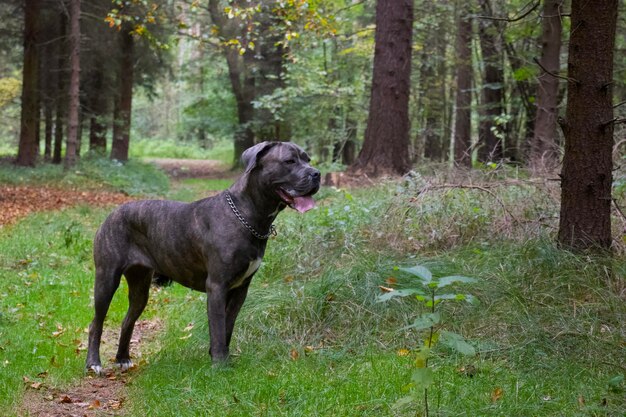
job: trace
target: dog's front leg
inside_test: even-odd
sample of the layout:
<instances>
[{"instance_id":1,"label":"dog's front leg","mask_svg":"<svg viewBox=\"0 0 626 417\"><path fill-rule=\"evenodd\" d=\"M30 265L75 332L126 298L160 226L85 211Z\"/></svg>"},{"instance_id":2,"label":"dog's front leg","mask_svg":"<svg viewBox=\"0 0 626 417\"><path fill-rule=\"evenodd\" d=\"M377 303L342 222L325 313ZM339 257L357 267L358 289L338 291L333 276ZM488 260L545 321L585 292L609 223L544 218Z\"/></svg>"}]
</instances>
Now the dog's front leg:
<instances>
[{"instance_id":1,"label":"dog's front leg","mask_svg":"<svg viewBox=\"0 0 626 417\"><path fill-rule=\"evenodd\" d=\"M225 362L228 358L228 347L226 339L226 299L228 289L220 283L213 283L210 278L207 281L207 311L209 323L210 341L210 354L214 364Z\"/></svg>"}]
</instances>

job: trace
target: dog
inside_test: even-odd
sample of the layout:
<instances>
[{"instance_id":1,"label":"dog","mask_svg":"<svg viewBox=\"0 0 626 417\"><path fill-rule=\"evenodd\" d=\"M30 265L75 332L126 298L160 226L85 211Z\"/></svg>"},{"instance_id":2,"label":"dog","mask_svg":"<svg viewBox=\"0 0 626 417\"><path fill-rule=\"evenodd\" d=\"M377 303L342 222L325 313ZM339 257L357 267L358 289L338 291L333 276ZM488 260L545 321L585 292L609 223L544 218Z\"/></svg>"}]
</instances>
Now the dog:
<instances>
[{"instance_id":1,"label":"dog","mask_svg":"<svg viewBox=\"0 0 626 417\"><path fill-rule=\"evenodd\" d=\"M214 364L225 363L229 357L229 346L236 318L246 297L251 280L261 264L269 237L274 231L272 224L278 214L288 206L303 213L314 207L315 203L312 197L320 188L320 172L309 164L310 158L302 148L290 142L263 142L243 151L242 158L245 170L231 187L217 195L189 203L164 200L144 200L123 204L111 213L99 228L94 239L95 284L94 289L94 318L90 325L86 369L99 375L103 371L99 351L104 321L113 296L124 274L128 284L129 307L121 328L116 363L124 370L132 367L129 346L135 323L142 313L148 301L150 287L154 276L166 277L187 287L207 294L207 309L210 337L210 355Z\"/></svg>"}]
</instances>

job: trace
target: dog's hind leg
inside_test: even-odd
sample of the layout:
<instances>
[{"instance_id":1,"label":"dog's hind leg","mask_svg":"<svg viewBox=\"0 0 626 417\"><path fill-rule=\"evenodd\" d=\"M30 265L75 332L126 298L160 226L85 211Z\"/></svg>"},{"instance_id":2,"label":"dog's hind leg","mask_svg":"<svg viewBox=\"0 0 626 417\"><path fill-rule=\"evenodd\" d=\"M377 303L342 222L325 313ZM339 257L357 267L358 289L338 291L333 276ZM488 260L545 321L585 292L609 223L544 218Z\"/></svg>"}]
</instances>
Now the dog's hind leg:
<instances>
[{"instance_id":1,"label":"dog's hind leg","mask_svg":"<svg viewBox=\"0 0 626 417\"><path fill-rule=\"evenodd\" d=\"M94 372L99 375L102 371L102 367L100 357L100 345L103 328L103 324L113 296L119 285L121 277L121 269L108 267L96 266L96 272L94 294L94 302L95 316L89 327L89 336L86 369Z\"/></svg>"},{"instance_id":2,"label":"dog's hind leg","mask_svg":"<svg viewBox=\"0 0 626 417\"><path fill-rule=\"evenodd\" d=\"M142 313L147 303L149 296L149 291L153 276L153 270L149 268L140 266L136 266L130 268L124 272L128 285L129 291L129 308L122 324L116 361L120 366L122 370L126 370L132 367L132 362L130 358L130 343L135 323Z\"/></svg>"}]
</instances>

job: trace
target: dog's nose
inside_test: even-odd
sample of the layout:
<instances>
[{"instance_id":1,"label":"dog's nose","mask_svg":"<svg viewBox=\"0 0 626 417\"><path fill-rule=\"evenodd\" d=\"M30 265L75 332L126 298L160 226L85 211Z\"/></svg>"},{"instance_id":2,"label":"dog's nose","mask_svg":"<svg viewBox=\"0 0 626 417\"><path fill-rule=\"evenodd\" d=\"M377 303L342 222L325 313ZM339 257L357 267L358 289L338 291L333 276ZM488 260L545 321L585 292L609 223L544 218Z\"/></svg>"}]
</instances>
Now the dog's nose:
<instances>
[{"instance_id":1,"label":"dog's nose","mask_svg":"<svg viewBox=\"0 0 626 417\"><path fill-rule=\"evenodd\" d=\"M316 170L315 170L310 174L312 179L315 181L319 181L321 177L321 175L320 171Z\"/></svg>"}]
</instances>

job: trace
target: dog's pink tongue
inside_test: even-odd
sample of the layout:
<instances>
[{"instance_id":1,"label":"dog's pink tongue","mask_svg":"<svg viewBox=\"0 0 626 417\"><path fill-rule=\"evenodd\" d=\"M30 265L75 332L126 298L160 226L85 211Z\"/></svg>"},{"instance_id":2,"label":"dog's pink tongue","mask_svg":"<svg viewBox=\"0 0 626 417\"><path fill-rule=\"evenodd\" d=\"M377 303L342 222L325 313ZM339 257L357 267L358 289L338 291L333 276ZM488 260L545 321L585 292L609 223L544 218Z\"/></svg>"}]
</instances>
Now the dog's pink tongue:
<instances>
[{"instance_id":1,"label":"dog's pink tongue","mask_svg":"<svg viewBox=\"0 0 626 417\"><path fill-rule=\"evenodd\" d=\"M311 209L315 206L315 202L313 198L310 196L306 196L302 197L295 197L293 198L294 202L293 201L292 207L297 210L301 213L303 213Z\"/></svg>"}]
</instances>

